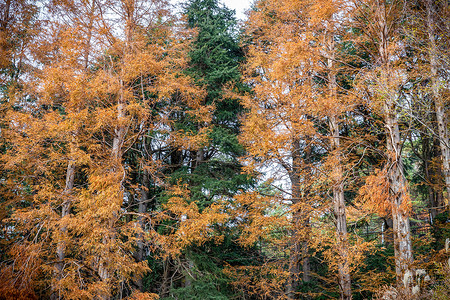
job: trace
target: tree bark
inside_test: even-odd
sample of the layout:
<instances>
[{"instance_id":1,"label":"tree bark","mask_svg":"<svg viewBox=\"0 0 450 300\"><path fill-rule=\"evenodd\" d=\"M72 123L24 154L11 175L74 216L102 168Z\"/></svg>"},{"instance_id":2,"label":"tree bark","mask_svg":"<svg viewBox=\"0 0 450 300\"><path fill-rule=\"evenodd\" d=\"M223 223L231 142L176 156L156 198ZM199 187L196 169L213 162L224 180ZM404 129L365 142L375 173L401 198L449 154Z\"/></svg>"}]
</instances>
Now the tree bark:
<instances>
[{"instance_id":1,"label":"tree bark","mask_svg":"<svg viewBox=\"0 0 450 300\"><path fill-rule=\"evenodd\" d=\"M300 155L301 151L299 140L293 140L293 151L292 155L293 159L292 169L288 170L291 183L292 200L293 210L293 220L294 228L292 234L289 261L289 276L288 283L286 287L286 293L289 299L295 299L296 291L298 289L300 277L302 278L303 283L307 283L311 280L310 275L310 266L308 250L309 249L308 237L310 232L309 215L309 211L305 208L307 204L299 208L294 206L298 206L302 200L308 198L302 195L302 191L300 187L301 181L300 171L301 167L300 163L301 159ZM309 161L310 151L306 151L306 161Z\"/></svg>"},{"instance_id":2,"label":"tree bark","mask_svg":"<svg viewBox=\"0 0 450 300\"><path fill-rule=\"evenodd\" d=\"M66 182L64 192L64 196L68 198L62 203L61 219L69 215L71 203L71 195L73 188L74 184L75 168L75 159L70 159L67 169L66 174ZM57 253L58 263L56 264L58 271L58 279L63 279L63 271L65 254L65 250L66 246L64 241L59 241L56 252ZM67 226L62 226L60 229L61 235L65 235L67 231Z\"/></svg>"},{"instance_id":3,"label":"tree bark","mask_svg":"<svg viewBox=\"0 0 450 300\"><path fill-rule=\"evenodd\" d=\"M333 171L333 209L336 220L336 233L337 251L339 256L338 271L339 284L341 295L341 299L348 300L352 298L351 287L351 281L349 263L348 238L346 216L346 212L344 192L343 173L343 169L341 164L340 149L340 135L338 119L335 112L333 112L329 119L329 126L331 138L331 149L334 153L336 161L335 167ZM331 99L339 106L337 95L337 88L336 75L334 71L334 37L330 34L328 45L328 59L327 63L328 69L328 87Z\"/></svg>"},{"instance_id":4,"label":"tree bark","mask_svg":"<svg viewBox=\"0 0 450 300\"><path fill-rule=\"evenodd\" d=\"M141 194L138 206L138 213L139 215L137 219L140 227L143 232L145 230L144 225L144 220L142 215L146 213L147 209L147 203L149 199L148 187L149 185L149 176L148 172L144 170L143 173L142 185L140 191ZM143 261L145 255L144 250L144 237L142 233L140 233L137 238L137 249L135 255L136 260L139 262ZM140 291L144 291L143 283L142 278L138 278L136 283Z\"/></svg>"},{"instance_id":5,"label":"tree bark","mask_svg":"<svg viewBox=\"0 0 450 300\"><path fill-rule=\"evenodd\" d=\"M333 209L336 220L336 239L339 258L338 269L339 285L341 292L341 299L347 300L352 298L351 287L351 281L349 263L348 236L347 228L345 200L343 182L343 171L340 162L339 154L337 152L337 162L333 171ZM339 147L340 143L339 138L339 127L336 116L332 116L329 121L330 131L332 135L332 149L335 151L339 151Z\"/></svg>"},{"instance_id":6,"label":"tree bark","mask_svg":"<svg viewBox=\"0 0 450 300\"><path fill-rule=\"evenodd\" d=\"M61 206L61 220L69 215L72 200L71 196L74 184L75 172L75 159L69 158L69 160L66 172L66 179L65 186L63 194L64 200ZM65 257L66 249L66 244L65 240L67 233L67 226L63 225L59 228L60 237L57 246L56 253L57 263L55 264L56 270L56 279L59 281L64 278ZM58 287L54 287L52 292L51 299L61 299L60 290ZM70 146L70 157L73 157L72 153L74 152L74 136L72 142Z\"/></svg>"},{"instance_id":7,"label":"tree bark","mask_svg":"<svg viewBox=\"0 0 450 300\"><path fill-rule=\"evenodd\" d=\"M117 201L118 204L122 202L123 183L126 177L125 170L122 164L123 148L127 131L127 128L125 124L127 100L125 93L127 83L124 80L125 76L124 72L125 72L123 65L122 66L119 75L119 89L117 97L117 105L116 124L114 131L113 143L111 151L112 166L110 171L116 175L116 182L113 183L118 187L116 195L112 195L112 201ZM134 1L123 1L122 6L125 24L125 42L122 54L123 64L127 63L125 54L128 54L132 53L132 37L134 22L134 15L135 5ZM119 204L112 210L108 225L109 233L103 237L103 241L106 245L109 239L115 238L115 233L113 227L119 212L120 206ZM98 272L100 279L108 285L111 275L108 269L107 262L101 253L99 260ZM102 299L106 300L110 298L108 295L104 295Z\"/></svg>"},{"instance_id":8,"label":"tree bark","mask_svg":"<svg viewBox=\"0 0 450 300\"><path fill-rule=\"evenodd\" d=\"M403 165L401 156L402 148L402 144L397 114L397 87L392 86L392 82L396 82L396 78L390 78L391 74L395 74L391 68L390 64L389 41L392 23L387 24L390 17L390 22L395 22L395 16L389 15L396 9L387 8L385 0L378 2L376 12L379 29L378 33L378 47L380 67L380 76L378 84L378 89L380 90L379 99L383 105L383 114L386 132L386 136L388 177L390 188L390 198L393 222L394 245L397 285L399 289L403 289L407 295L411 295L411 287L408 281L412 279L413 273L412 265L413 261L410 226L408 217L410 202L406 180L403 171Z\"/></svg>"},{"instance_id":9,"label":"tree bark","mask_svg":"<svg viewBox=\"0 0 450 300\"><path fill-rule=\"evenodd\" d=\"M390 195L391 199L394 237L394 245L396 269L397 282L399 286L403 286L403 281L405 276L412 276L412 266L413 260L411 240L410 227L408 215L409 198L407 194L407 187L403 172L403 166L401 156L401 147L400 132L395 110L393 110L392 101L385 106L386 110L385 123L387 130L387 147L389 158L388 166L389 170ZM406 291L409 291L409 286L406 286Z\"/></svg>"}]
</instances>

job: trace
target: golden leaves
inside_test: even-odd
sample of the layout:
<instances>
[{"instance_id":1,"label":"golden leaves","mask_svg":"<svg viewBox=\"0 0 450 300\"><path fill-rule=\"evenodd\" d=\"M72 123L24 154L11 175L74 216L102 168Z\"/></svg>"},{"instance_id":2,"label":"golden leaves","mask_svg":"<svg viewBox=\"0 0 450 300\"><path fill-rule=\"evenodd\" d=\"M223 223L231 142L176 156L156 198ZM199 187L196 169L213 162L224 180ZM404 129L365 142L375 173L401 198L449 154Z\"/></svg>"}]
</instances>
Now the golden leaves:
<instances>
[{"instance_id":1,"label":"golden leaves","mask_svg":"<svg viewBox=\"0 0 450 300\"><path fill-rule=\"evenodd\" d=\"M276 197L265 197L256 192L249 192L235 195L234 210L230 214L237 220L242 232L238 238L239 243L246 247L250 247L259 241L278 244L281 237L280 233L292 226L288 216L287 208L280 203L283 200Z\"/></svg>"},{"instance_id":2,"label":"golden leaves","mask_svg":"<svg viewBox=\"0 0 450 300\"><path fill-rule=\"evenodd\" d=\"M366 183L360 190L359 194L361 198L360 205L366 209L370 212L375 212L382 216L386 216L390 214L392 208L390 198L389 187L389 183L386 169L381 170L377 169L373 175L369 175L366 179Z\"/></svg>"},{"instance_id":3,"label":"golden leaves","mask_svg":"<svg viewBox=\"0 0 450 300\"><path fill-rule=\"evenodd\" d=\"M280 262L270 262L260 266L228 266L224 269L224 273L233 279L232 284L237 292L244 294L248 294L257 298L258 299L273 299L282 300L289 299L285 293L285 289L289 278L289 273L285 270Z\"/></svg>"},{"instance_id":4,"label":"golden leaves","mask_svg":"<svg viewBox=\"0 0 450 300\"><path fill-rule=\"evenodd\" d=\"M146 293L139 292L135 292L129 297L125 299L134 300L156 300L160 298L157 294L145 292Z\"/></svg>"},{"instance_id":5,"label":"golden leaves","mask_svg":"<svg viewBox=\"0 0 450 300\"><path fill-rule=\"evenodd\" d=\"M185 132L181 130L176 131L172 136L172 142L175 146L190 150L192 151L200 149L206 145L207 145L210 139L209 137L211 130L209 127L199 128L198 132Z\"/></svg>"},{"instance_id":6,"label":"golden leaves","mask_svg":"<svg viewBox=\"0 0 450 300\"><path fill-rule=\"evenodd\" d=\"M165 241L163 247L167 249L166 251L172 255L179 255L183 249L190 245L201 245L206 242L211 240L217 242L223 238L215 232L215 225L225 224L229 217L225 212L223 206L218 202L200 210L196 203L191 201L189 196L189 192L186 185L177 184L170 189L168 202L164 206L164 210L158 218L163 222L168 221L176 222L172 226L168 228L170 235L161 238Z\"/></svg>"},{"instance_id":7,"label":"golden leaves","mask_svg":"<svg viewBox=\"0 0 450 300\"><path fill-rule=\"evenodd\" d=\"M36 80L29 88L34 98L15 102L17 110L9 110L4 120L8 128L2 128L2 136L11 142L2 158L6 170L15 176L4 183L11 188L12 203L20 207L8 222L14 226L14 233L27 235L23 241L8 241L14 250L10 256L18 260L23 256L33 257L33 269L26 270L50 280L45 284L65 298L91 299L98 296L109 295L124 282L135 280L149 270L146 262L135 262L133 254L144 233L140 223L129 218L127 205L133 196L125 190L129 173L136 171L124 159L123 154L144 139L150 138L157 130L162 143L171 143L192 149L197 149L208 143L209 127L214 106L202 106L205 92L197 88L189 77L183 74L188 46L187 38L167 20L158 24L148 24L148 29L133 25L134 31L125 37L105 25L112 20L102 19L95 4L89 9L89 0L77 4L92 14L83 17L90 18L91 23L58 24L56 20L49 24L39 55L44 62ZM169 202L168 213L177 215L182 226L171 238L176 251L191 243L201 243L210 237L213 230L211 224L226 221L219 205L201 211L194 204L186 206L182 199L175 197ZM174 110L187 110L186 115L202 127L198 133L173 130L170 115ZM161 162L150 154L142 163L152 179L160 177ZM151 9L144 12L158 19L160 13L167 17L167 12L160 8L156 12ZM156 299L155 295L142 293L132 296L137 299ZM40 283L24 277L30 291ZM21 242L27 244L27 248L13 248ZM11 270L10 277L19 276L17 270ZM101 43L107 40L113 42L107 47ZM107 279L98 277L100 273L107 274ZM59 9L67 3L56 3ZM181 221L183 215L188 215L189 219ZM118 153L112 160L112 152Z\"/></svg>"}]
</instances>

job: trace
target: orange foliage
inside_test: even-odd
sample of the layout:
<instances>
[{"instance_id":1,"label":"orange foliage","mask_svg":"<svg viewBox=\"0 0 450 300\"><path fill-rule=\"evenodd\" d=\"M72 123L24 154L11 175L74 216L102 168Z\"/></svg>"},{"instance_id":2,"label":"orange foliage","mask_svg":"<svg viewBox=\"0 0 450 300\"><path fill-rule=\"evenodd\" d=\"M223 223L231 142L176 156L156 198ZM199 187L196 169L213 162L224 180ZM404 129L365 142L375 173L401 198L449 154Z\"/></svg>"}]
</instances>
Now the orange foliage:
<instances>
[{"instance_id":1,"label":"orange foliage","mask_svg":"<svg viewBox=\"0 0 450 300\"><path fill-rule=\"evenodd\" d=\"M391 214L392 210L390 199L389 188L389 183L386 169L380 170L376 169L373 175L369 175L366 179L365 184L359 191L360 198L359 202L361 207L372 213L376 213L382 216L388 216Z\"/></svg>"},{"instance_id":2,"label":"orange foliage","mask_svg":"<svg viewBox=\"0 0 450 300\"><path fill-rule=\"evenodd\" d=\"M156 300L160 298L157 294L151 293L147 293L135 292L129 297L125 299L134 300Z\"/></svg>"},{"instance_id":3,"label":"orange foliage","mask_svg":"<svg viewBox=\"0 0 450 300\"><path fill-rule=\"evenodd\" d=\"M289 274L280 263L267 263L261 266L253 266L237 267L227 266L224 271L226 275L234 279L233 285L238 294L247 294L251 297L255 297L257 299L277 299L279 300L288 299L284 292Z\"/></svg>"},{"instance_id":4,"label":"orange foliage","mask_svg":"<svg viewBox=\"0 0 450 300\"><path fill-rule=\"evenodd\" d=\"M177 185L168 191L170 197L168 201L164 206L164 210L157 219L161 221L168 220L176 222L169 230L170 234L161 237L164 241L163 246L168 254L175 256L180 254L188 245L201 245L210 240L218 242L222 240L222 236L216 234L214 226L217 224L225 224L230 216L224 212L224 208L219 202L215 203L200 211L196 203L189 200L189 192L186 185Z\"/></svg>"},{"instance_id":5,"label":"orange foliage","mask_svg":"<svg viewBox=\"0 0 450 300\"><path fill-rule=\"evenodd\" d=\"M200 147L207 134L211 107L200 106L204 95L182 71L186 64L189 34L176 27L163 2L151 7L128 1L108 2L101 13L95 1L54 1L52 12L63 15L72 22L60 23L57 17L51 18L35 52L41 63L36 82L28 88L34 98L30 105L17 93L14 99L18 109L7 111L3 119L8 128L2 129L2 136L11 142L9 149L1 158L6 170L15 175L6 184L15 191L13 203L17 208L5 222L12 232L8 240L10 259L2 266L0 286L8 286L32 293L43 284L51 287L41 297L48 297L53 293L68 299L91 299L97 297L108 297L125 282L135 281L150 269L145 262L136 262L133 256L139 236L143 233L140 223L136 220L129 221L122 205L127 198L124 186L130 170L123 161L123 154L146 134L159 130L168 142L179 145L189 144L190 148ZM183 223L177 236L175 249L201 240L196 234L198 229L206 235L212 231L208 224L223 221L224 217L218 206L201 213L193 206L191 219ZM202 125L205 133L197 136L187 133L167 130L171 125L169 114L183 108L190 108L193 120ZM154 172L149 176L157 178L161 163L152 157L142 162L146 170ZM174 197L167 207L182 216L183 199ZM152 113L160 101L167 103L163 111ZM131 10L141 17L129 20ZM114 10L118 19L103 12ZM115 26L123 26L124 32L116 32ZM165 18L166 22L154 22L160 18ZM135 297L154 297L143 294ZM82 184L76 177L84 177Z\"/></svg>"}]
</instances>

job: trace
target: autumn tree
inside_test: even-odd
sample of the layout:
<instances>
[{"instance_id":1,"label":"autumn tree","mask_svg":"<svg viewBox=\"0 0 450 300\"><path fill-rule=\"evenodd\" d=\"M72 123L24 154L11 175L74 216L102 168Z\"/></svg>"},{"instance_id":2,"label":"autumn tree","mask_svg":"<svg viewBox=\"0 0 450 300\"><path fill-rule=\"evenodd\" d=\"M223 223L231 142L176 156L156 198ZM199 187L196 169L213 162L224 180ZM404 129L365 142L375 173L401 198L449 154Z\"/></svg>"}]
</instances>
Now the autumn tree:
<instances>
[{"instance_id":1,"label":"autumn tree","mask_svg":"<svg viewBox=\"0 0 450 300\"><path fill-rule=\"evenodd\" d=\"M232 298L267 299L389 297L417 298L448 294L444 286L448 256L444 246L448 233L446 206L449 186L448 145L448 2L427 0L403 1L257 0L241 33L232 11L215 0L190 0L181 5L184 16L178 18L165 0L48 0L44 1L6 0L0 3L0 136L0 299L81 299ZM431 213L428 220L418 214L421 210Z\"/></svg>"},{"instance_id":2,"label":"autumn tree","mask_svg":"<svg viewBox=\"0 0 450 300\"><path fill-rule=\"evenodd\" d=\"M30 203L14 213L9 221L16 224L9 253L12 261L25 261L14 269L9 264L3 268L4 286L19 287L5 283L22 276L21 282L29 282L28 289L42 290L38 286L52 286L53 297L72 298L80 296L108 298L122 290L121 285L141 276L148 268L142 260L135 261L133 256L136 239L143 232L138 219L127 222L128 210L122 207L127 200L125 185L130 166L124 163L123 156L145 132L162 130L172 107L168 107L156 114L151 112L153 106L178 94L179 100L191 108L194 115L201 94L181 72L184 66L186 46L184 32L177 28L164 3L153 3L151 7L142 2L109 2L102 6L97 2L56 2L52 9L55 17L48 22L46 39L40 46L39 58L43 65L32 106L21 105L9 115L8 140L14 141L3 158L9 170L20 176L10 182L10 186L18 191L17 195ZM154 157L150 157L143 162L147 170L158 164ZM107 18L112 11L116 11L115 17ZM25 263L33 256L33 265ZM33 145L32 150L27 153L28 145ZM113 27L124 29L117 33ZM22 183L26 189L19 188Z\"/></svg>"},{"instance_id":3,"label":"autumn tree","mask_svg":"<svg viewBox=\"0 0 450 300\"><path fill-rule=\"evenodd\" d=\"M370 105L382 116L386 130L386 164L387 176L389 183L389 199L393 221L397 282L399 287L402 288L404 276L412 276L413 260L410 226L408 216L411 210L411 201L408 191L408 185L404 174L402 156L402 140L399 122L400 104L402 100L400 89L404 81L404 77L400 57L401 44L398 33L399 21L401 17L402 2L398 1L391 2L381 1L358 2L354 2L355 8L355 26L360 29L367 38L370 48L366 47L370 52L369 71L364 73L363 82L369 86ZM405 286L407 292L409 287Z\"/></svg>"},{"instance_id":4,"label":"autumn tree","mask_svg":"<svg viewBox=\"0 0 450 300\"><path fill-rule=\"evenodd\" d=\"M30 96L27 86L27 78L33 78L34 74L33 56L34 54L33 48L40 32L42 23L37 17L39 13L39 8L35 3L28 1L5 1L0 4L0 93L0 108L2 113L1 127L5 129L7 120L3 118L15 105L19 98L25 99ZM12 204L14 207L14 196L11 196L6 186L2 193L3 196L0 202L2 212L0 218L4 218ZM2 135L2 152L7 146L8 141ZM8 175L7 171L2 170L2 178L6 179Z\"/></svg>"},{"instance_id":5,"label":"autumn tree","mask_svg":"<svg viewBox=\"0 0 450 300\"><path fill-rule=\"evenodd\" d=\"M247 79L255 94L243 100L245 107L249 110L244 123L244 131L241 136L241 140L247 147L250 156L255 158L250 165L259 168L270 168L274 180L289 181L290 189L284 193L291 201L292 225L292 234L290 238L289 261L289 279L286 291L287 297L294 298L299 286L299 276L305 284L311 280L308 247L311 232L310 227L311 214L314 210L313 203L320 200L312 196L311 183L315 180L313 163L315 154L320 151L315 142L319 136L316 130L313 116L316 109L314 102L314 68L320 58L310 46L311 34L308 22L310 18L308 11L310 4L305 1L300 1L289 4L279 1L258 2L255 10L251 15L248 27L250 39L248 48Z\"/></svg>"},{"instance_id":6,"label":"autumn tree","mask_svg":"<svg viewBox=\"0 0 450 300\"><path fill-rule=\"evenodd\" d=\"M403 27L407 45L411 54L410 60L414 60L418 62L408 62L411 81L416 80L421 83L413 86L410 96L414 98L413 105L416 110L411 111L410 116L417 124L417 128L423 136L423 155L419 155L423 161L424 170L428 187L430 191L429 201L432 217L436 216L438 210L445 206L444 196L442 192L447 185L448 178L446 174L448 150L447 117L445 106L448 97L446 92L448 89L442 80L448 76L444 68L448 63L448 51L445 45L448 38L448 31L445 26L441 26L449 17L444 3L437 1L415 1L408 4L406 8L409 15L408 21ZM440 166L437 160L441 161Z\"/></svg>"},{"instance_id":7,"label":"autumn tree","mask_svg":"<svg viewBox=\"0 0 450 300\"><path fill-rule=\"evenodd\" d=\"M428 35L428 45L429 69L431 81L431 93L435 107L439 139L445 183L448 195L450 188L450 148L448 143L449 139L447 113L445 109L446 102L445 89L449 89L442 82L442 78L449 77L444 75L446 71L444 66L448 65L448 47L445 46L448 41L449 33L446 27L440 25L448 21L448 4L429 0L424 3L426 8L426 31ZM438 27L441 31L441 34L438 33ZM444 12L440 15L438 11ZM439 202L436 206L440 206Z\"/></svg>"}]
</instances>

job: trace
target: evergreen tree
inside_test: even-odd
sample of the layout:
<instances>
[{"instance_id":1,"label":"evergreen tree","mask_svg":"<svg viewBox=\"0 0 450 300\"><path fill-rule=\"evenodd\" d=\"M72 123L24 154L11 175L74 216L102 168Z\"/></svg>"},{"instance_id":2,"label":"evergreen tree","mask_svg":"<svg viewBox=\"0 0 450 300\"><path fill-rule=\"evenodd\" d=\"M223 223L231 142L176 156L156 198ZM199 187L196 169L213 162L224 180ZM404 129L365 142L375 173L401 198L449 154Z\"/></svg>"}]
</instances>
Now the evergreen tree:
<instances>
[{"instance_id":1,"label":"evergreen tree","mask_svg":"<svg viewBox=\"0 0 450 300\"><path fill-rule=\"evenodd\" d=\"M180 147L172 149L171 158L172 167L170 177L173 184L185 183L190 193L190 201L195 202L202 211L219 201L233 201L233 196L241 190L247 190L252 184L252 179L241 173L241 165L238 159L244 152L237 138L240 126L239 117L243 110L239 100L228 96L225 90L229 88L238 93L245 91L245 86L241 83L239 66L245 57L238 41L238 27L233 11L221 5L218 0L191 0L184 4L184 12L187 17L187 26L198 31L189 54L190 61L186 73L194 79L207 93L203 103L205 107L211 106L215 108L208 129L208 141L199 149L193 149ZM238 257L247 252L232 240L237 237L237 232L224 225L216 228L218 234L226 238L220 243L212 242L201 245L192 245L185 252L185 261L182 261L184 277L178 289L176 283L172 288L172 292L184 299L197 299L201 297L209 299L226 299L230 292L226 277L222 273L225 262L233 264L228 258ZM196 133L202 132L208 125L192 124L187 112L183 111L174 116L175 127Z\"/></svg>"},{"instance_id":2,"label":"evergreen tree","mask_svg":"<svg viewBox=\"0 0 450 300\"><path fill-rule=\"evenodd\" d=\"M183 167L178 169L172 176L174 182L179 179L188 184L192 196L192 200L199 201L199 206L205 208L219 198L231 199L240 190L248 188L251 184L251 179L246 175L241 174L241 165L237 159L245 153L238 141L237 136L240 126L239 117L243 109L238 99L231 98L226 95L225 89L231 87L237 93L247 90L240 80L239 64L244 60L244 54L238 43L238 32L237 24L233 11L219 4L218 0L193 0L185 4L185 13L188 19L188 26L197 30L198 34L192 45L192 49L189 54L190 61L187 72L207 93L203 105L211 105L215 107L209 129L208 141L203 148L192 151L184 149L177 149L182 157L180 161L184 161ZM198 126L194 129L187 118L179 121L178 126L184 126L198 132L203 129Z\"/></svg>"}]
</instances>

